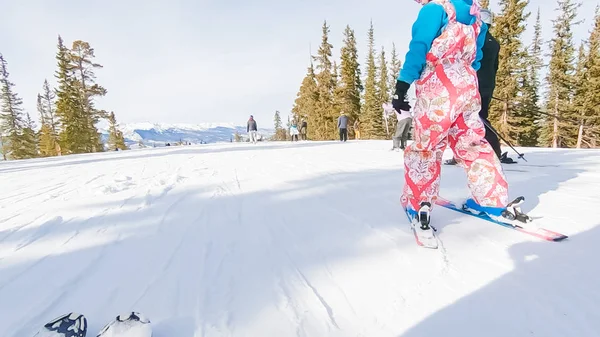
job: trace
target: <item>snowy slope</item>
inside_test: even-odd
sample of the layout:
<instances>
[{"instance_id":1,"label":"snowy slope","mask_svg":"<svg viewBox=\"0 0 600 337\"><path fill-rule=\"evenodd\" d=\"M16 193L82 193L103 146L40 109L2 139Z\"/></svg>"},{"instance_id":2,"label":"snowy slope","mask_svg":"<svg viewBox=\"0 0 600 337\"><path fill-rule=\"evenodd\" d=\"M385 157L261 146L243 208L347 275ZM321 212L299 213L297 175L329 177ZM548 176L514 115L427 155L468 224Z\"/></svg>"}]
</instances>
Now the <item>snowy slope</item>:
<instances>
[{"instance_id":1,"label":"snowy slope","mask_svg":"<svg viewBox=\"0 0 600 337\"><path fill-rule=\"evenodd\" d=\"M543 241L439 207L432 214L444 246L437 251L417 247L397 201L403 184L402 153L388 152L392 142L366 141L342 144L310 142L301 143L223 144L139 150L0 163L0 337L30 337L44 322L71 310L87 315L90 336L95 336L102 326L121 312L137 309L151 319L156 337L189 336L387 336L586 337L598 336L600 329L600 269L596 258L600 253L600 151L523 149L529 162L504 166L512 187L511 196L525 195L525 209L546 227L570 235L570 239L559 243ZM442 195L451 198L467 196L466 179L460 168L443 166Z\"/></svg>"},{"instance_id":2,"label":"snowy slope","mask_svg":"<svg viewBox=\"0 0 600 337\"><path fill-rule=\"evenodd\" d=\"M195 144L206 143L229 142L237 131L242 137L246 137L246 127L242 126L237 126L230 123L173 124L163 123L131 123L120 125L119 128L123 133L125 139L129 146L136 145L141 141L148 146L163 146L167 143L175 143L181 140ZM259 133L263 135L265 139L271 136L275 132L268 128L259 128ZM108 130L100 130L106 140L108 136Z\"/></svg>"}]
</instances>

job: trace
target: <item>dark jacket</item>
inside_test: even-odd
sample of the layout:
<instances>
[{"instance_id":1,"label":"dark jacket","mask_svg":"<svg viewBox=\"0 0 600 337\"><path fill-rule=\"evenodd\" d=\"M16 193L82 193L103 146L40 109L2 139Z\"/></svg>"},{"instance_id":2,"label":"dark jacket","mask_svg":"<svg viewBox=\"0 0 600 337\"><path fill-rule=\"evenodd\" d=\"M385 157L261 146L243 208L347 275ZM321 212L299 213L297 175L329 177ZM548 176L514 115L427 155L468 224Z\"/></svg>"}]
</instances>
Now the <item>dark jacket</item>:
<instances>
[{"instance_id":1,"label":"dark jacket","mask_svg":"<svg viewBox=\"0 0 600 337\"><path fill-rule=\"evenodd\" d=\"M492 94L495 88L496 80L496 75L498 68L498 63L500 47L498 42L488 31L486 35L485 42L482 49L483 55L480 68L477 73L478 77L480 93Z\"/></svg>"},{"instance_id":2,"label":"dark jacket","mask_svg":"<svg viewBox=\"0 0 600 337\"><path fill-rule=\"evenodd\" d=\"M338 128L342 129L346 129L348 124L348 117L345 115L340 115L338 119Z\"/></svg>"},{"instance_id":3,"label":"dark jacket","mask_svg":"<svg viewBox=\"0 0 600 337\"><path fill-rule=\"evenodd\" d=\"M255 120L253 119L249 119L247 123L247 132L252 131L257 131L257 124Z\"/></svg>"}]
</instances>

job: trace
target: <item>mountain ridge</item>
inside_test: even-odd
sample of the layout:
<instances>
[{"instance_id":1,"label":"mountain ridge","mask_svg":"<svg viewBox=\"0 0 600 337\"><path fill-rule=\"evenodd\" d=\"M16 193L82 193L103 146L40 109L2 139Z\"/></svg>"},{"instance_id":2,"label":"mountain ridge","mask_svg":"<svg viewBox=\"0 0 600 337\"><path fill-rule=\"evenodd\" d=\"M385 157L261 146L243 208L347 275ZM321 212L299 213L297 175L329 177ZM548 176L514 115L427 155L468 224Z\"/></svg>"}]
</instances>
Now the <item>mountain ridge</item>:
<instances>
[{"instance_id":1,"label":"mountain ridge","mask_svg":"<svg viewBox=\"0 0 600 337\"><path fill-rule=\"evenodd\" d=\"M247 138L246 127L225 122L183 123L164 123L142 122L136 122L132 123L123 123L119 124L118 129L122 131L127 145L138 144L142 143L146 146L164 146L168 143L186 142L194 144L209 143L230 142L234 141L236 132L243 138ZM259 128L258 133L263 139L271 136L275 131L271 128ZM108 137L108 128L102 128L100 131L105 141Z\"/></svg>"}]
</instances>

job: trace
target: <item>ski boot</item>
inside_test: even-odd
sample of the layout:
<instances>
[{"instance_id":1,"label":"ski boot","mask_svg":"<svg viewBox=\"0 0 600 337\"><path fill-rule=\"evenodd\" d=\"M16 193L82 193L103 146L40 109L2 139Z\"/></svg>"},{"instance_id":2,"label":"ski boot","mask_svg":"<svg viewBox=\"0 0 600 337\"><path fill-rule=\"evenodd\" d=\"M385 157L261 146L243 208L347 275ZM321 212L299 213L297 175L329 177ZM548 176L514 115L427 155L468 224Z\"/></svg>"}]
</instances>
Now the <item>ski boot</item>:
<instances>
[{"instance_id":1,"label":"ski boot","mask_svg":"<svg viewBox=\"0 0 600 337\"><path fill-rule=\"evenodd\" d=\"M84 315L72 312L58 317L44 325L43 329L37 332L33 337L85 337L87 332L87 320Z\"/></svg>"},{"instance_id":2,"label":"ski boot","mask_svg":"<svg viewBox=\"0 0 600 337\"><path fill-rule=\"evenodd\" d=\"M505 219L512 221L517 221L523 223L527 223L532 222L532 218L521 211L520 206L524 201L524 197L520 196L508 204L501 214Z\"/></svg>"},{"instance_id":3,"label":"ski boot","mask_svg":"<svg viewBox=\"0 0 600 337\"><path fill-rule=\"evenodd\" d=\"M463 205L462 209L477 215L483 213L492 219L510 224L514 227L521 227L525 224L532 222L532 219L527 215L521 211L520 206L524 201L524 197L520 196L513 200L505 207L497 207L481 206L472 198L467 200Z\"/></svg>"},{"instance_id":4,"label":"ski boot","mask_svg":"<svg viewBox=\"0 0 600 337\"><path fill-rule=\"evenodd\" d=\"M106 325L96 337L116 337L125 336L148 337L152 337L152 329L150 325L150 320L142 314L138 312L128 312L120 315Z\"/></svg>"},{"instance_id":5,"label":"ski boot","mask_svg":"<svg viewBox=\"0 0 600 337\"><path fill-rule=\"evenodd\" d=\"M421 246L434 249L438 247L437 239L434 233L436 229L430 225L430 219L431 203L427 202L421 202L420 207L417 212L411 207L407 208L407 213L411 222L411 227L416 239L417 243Z\"/></svg>"},{"instance_id":6,"label":"ski boot","mask_svg":"<svg viewBox=\"0 0 600 337\"><path fill-rule=\"evenodd\" d=\"M504 164L515 164L518 163L511 158L507 156L507 152L504 152L499 159L500 159L500 162Z\"/></svg>"},{"instance_id":7,"label":"ski boot","mask_svg":"<svg viewBox=\"0 0 600 337\"><path fill-rule=\"evenodd\" d=\"M450 159L449 159L445 161L444 160L444 165L457 165L457 162L455 158L454 157Z\"/></svg>"},{"instance_id":8,"label":"ski boot","mask_svg":"<svg viewBox=\"0 0 600 337\"><path fill-rule=\"evenodd\" d=\"M431 230L430 223L430 219L431 203L427 202L422 202L420 206L421 206L417 214L416 220L420 226L421 231L427 231Z\"/></svg>"}]
</instances>

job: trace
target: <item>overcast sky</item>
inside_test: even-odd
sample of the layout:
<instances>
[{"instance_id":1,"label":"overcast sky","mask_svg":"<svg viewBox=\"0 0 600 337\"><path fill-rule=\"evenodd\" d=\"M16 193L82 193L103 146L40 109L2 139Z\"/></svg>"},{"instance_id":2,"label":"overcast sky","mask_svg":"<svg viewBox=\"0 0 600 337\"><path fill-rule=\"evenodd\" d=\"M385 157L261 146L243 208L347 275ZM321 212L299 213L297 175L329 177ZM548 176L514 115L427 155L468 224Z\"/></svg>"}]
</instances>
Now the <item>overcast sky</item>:
<instances>
[{"instance_id":1,"label":"overcast sky","mask_svg":"<svg viewBox=\"0 0 600 337\"><path fill-rule=\"evenodd\" d=\"M410 29L420 6L412 0L250 0L208 0L0 0L0 51L8 62L11 79L24 102L26 110L37 120L36 97L46 77L54 85L56 42L59 33L68 45L78 39L89 42L96 51L96 61L105 67L96 71L97 81L108 90L107 96L98 101L98 108L115 111L119 122L157 122L180 123L221 122L244 124L250 114L267 125L272 124L274 110L280 110L284 116L290 111L309 62L309 45L315 53L320 42L322 21L327 20L331 30L330 41L334 47L334 56L338 56L344 27L348 23L358 35L361 66L365 64L366 36L370 19L374 22L376 44L389 52L394 41L403 60L410 37ZM535 11L541 6L545 41L551 39L551 21L555 16L556 0L530 0L531 22L535 19ZM586 21L574 29L576 41L587 38L593 23L593 13L598 1L585 0L578 17ZM492 0L492 9L497 8L496 1ZM528 40L531 35L529 30L525 36Z\"/></svg>"}]
</instances>

